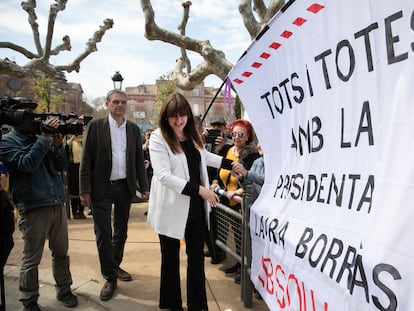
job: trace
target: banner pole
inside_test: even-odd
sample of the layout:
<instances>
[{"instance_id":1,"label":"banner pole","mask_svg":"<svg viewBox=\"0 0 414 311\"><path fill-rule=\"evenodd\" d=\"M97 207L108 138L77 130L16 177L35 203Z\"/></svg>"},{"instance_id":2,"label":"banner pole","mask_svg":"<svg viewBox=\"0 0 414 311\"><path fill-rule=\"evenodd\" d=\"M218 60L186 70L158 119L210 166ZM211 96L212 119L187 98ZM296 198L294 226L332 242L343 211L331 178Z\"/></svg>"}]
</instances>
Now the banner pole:
<instances>
[{"instance_id":1,"label":"banner pole","mask_svg":"<svg viewBox=\"0 0 414 311\"><path fill-rule=\"evenodd\" d=\"M221 85L217 91L215 95L211 101L201 120L201 124L203 123L208 113L217 97L227 80L228 79L227 75L226 77L223 81Z\"/></svg>"}]
</instances>

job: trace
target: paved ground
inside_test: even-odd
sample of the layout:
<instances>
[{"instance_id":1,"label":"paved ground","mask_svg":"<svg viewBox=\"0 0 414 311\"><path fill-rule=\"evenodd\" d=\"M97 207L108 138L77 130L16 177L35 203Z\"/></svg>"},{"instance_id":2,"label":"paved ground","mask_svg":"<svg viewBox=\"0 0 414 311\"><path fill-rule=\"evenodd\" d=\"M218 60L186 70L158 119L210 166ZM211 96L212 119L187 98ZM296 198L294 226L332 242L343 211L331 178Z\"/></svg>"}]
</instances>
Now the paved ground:
<instances>
[{"instance_id":1,"label":"paved ground","mask_svg":"<svg viewBox=\"0 0 414 311\"><path fill-rule=\"evenodd\" d=\"M113 299L107 302L100 302L99 293L104 281L100 274L99 263L95 241L92 218L69 220L69 227L71 270L74 281L74 289L80 300L79 310L119 310L153 311L158 310L158 300L160 257L158 238L153 230L147 226L144 214L147 207L147 203L136 203L132 206L129 227L129 232L122 267L133 275L133 282L118 282L118 289ZM233 283L233 278L225 276L223 270L232 264L231 258L219 265L211 265L208 257L206 260L206 271L209 311L234 311L247 310L240 298L240 286ZM15 246L8 260L5 273L6 301L7 310L22 310L18 298L18 276L22 247L19 229L15 230ZM41 286L39 303L43 310L49 311L66 309L56 300L51 271L51 256L46 243L44 253L40 268L40 274ZM185 247L181 247L181 254L182 258L181 263L183 306L186 306L185 287ZM253 307L249 310L265 311L269 310L263 301L253 298Z\"/></svg>"}]
</instances>

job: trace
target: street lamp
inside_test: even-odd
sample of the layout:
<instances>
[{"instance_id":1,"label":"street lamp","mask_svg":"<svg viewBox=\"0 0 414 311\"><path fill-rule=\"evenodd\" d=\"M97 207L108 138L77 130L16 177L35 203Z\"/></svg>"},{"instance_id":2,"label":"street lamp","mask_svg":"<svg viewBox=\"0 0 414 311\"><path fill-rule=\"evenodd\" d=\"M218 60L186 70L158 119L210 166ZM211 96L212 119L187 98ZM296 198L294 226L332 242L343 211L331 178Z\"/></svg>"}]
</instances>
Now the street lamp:
<instances>
[{"instance_id":1,"label":"street lamp","mask_svg":"<svg viewBox=\"0 0 414 311\"><path fill-rule=\"evenodd\" d=\"M116 71L114 75L113 75L111 79L112 79L114 87L114 89L118 89L121 90L122 88L122 84L123 78L119 71Z\"/></svg>"}]
</instances>

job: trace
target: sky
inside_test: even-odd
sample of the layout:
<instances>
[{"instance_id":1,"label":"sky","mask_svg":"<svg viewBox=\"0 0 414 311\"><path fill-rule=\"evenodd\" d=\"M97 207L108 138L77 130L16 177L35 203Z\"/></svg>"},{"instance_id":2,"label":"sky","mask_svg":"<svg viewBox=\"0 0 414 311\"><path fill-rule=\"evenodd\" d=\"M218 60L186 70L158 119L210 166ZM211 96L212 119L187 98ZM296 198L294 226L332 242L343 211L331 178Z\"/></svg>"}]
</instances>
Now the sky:
<instances>
[{"instance_id":1,"label":"sky","mask_svg":"<svg viewBox=\"0 0 414 311\"><path fill-rule=\"evenodd\" d=\"M53 65L67 65L85 50L87 41L100 26L105 18L114 19L114 26L106 32L101 42L97 44L98 51L92 53L83 61L79 72L66 73L67 82L81 83L87 101L103 96L114 86L111 77L118 70L124 78L123 88L144 84L154 84L155 80L174 69L176 59L180 57L180 48L160 41L148 41L144 35L144 18L139 0L106 0L102 1L82 0L68 0L64 11L59 12L55 24L52 48L61 43L61 38L68 34L71 40L72 50L62 52L50 60ZM234 64L248 47L251 41L238 11L239 0L192 0L189 19L186 30L187 36L201 40L209 39L213 47L224 52L228 61ZM20 7L21 0L0 0L0 41L8 41L24 47L29 50L35 52L32 30L28 22L27 13ZM176 32L182 18L182 0L152 0L156 23L161 27ZM39 0L37 4L36 13L38 20L40 36L43 47L47 30L48 12L53 0ZM0 49L0 58L8 57L21 66L30 60L9 49ZM205 85L219 87L222 81L215 76L211 75L205 79ZM202 61L200 55L190 52L189 55L193 68Z\"/></svg>"}]
</instances>

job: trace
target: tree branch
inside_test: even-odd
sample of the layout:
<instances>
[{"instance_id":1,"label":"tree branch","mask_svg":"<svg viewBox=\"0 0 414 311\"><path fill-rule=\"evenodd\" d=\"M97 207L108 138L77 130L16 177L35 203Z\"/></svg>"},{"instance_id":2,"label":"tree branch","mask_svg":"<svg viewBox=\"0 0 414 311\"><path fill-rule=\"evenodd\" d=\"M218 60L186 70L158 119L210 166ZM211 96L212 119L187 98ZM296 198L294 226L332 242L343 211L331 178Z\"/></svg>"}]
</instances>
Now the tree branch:
<instances>
[{"instance_id":1,"label":"tree branch","mask_svg":"<svg viewBox=\"0 0 414 311\"><path fill-rule=\"evenodd\" d=\"M86 49L70 64L65 66L56 66L56 71L65 71L70 72L74 71L79 72L80 68L80 63L88 56L92 53L97 51L97 43L101 41L106 31L113 27L113 19L105 19L99 29L93 35L88 41L86 45Z\"/></svg>"},{"instance_id":2,"label":"tree branch","mask_svg":"<svg viewBox=\"0 0 414 311\"><path fill-rule=\"evenodd\" d=\"M263 20L264 24L265 23L269 22L272 17L282 8L286 1L282 0L271 0L268 7L266 14Z\"/></svg>"},{"instance_id":3,"label":"tree branch","mask_svg":"<svg viewBox=\"0 0 414 311\"><path fill-rule=\"evenodd\" d=\"M0 42L0 48L7 48L15 51L25 56L26 58L31 59L38 57L38 55L34 54L23 47L20 46L10 42Z\"/></svg>"},{"instance_id":4,"label":"tree branch","mask_svg":"<svg viewBox=\"0 0 414 311\"><path fill-rule=\"evenodd\" d=\"M62 43L51 50L54 27L58 12L63 11L66 7L67 0L53 0L56 2L50 6L45 48L42 48L39 37L39 31L37 21L37 17L35 13L36 4L36 0L28 0L21 3L22 8L28 13L28 21L31 26L37 52L36 54L16 44L8 42L0 42L0 48L10 49L23 55L31 61L24 65L19 65L6 58L0 60L0 73L12 75L18 77L22 77L30 75L36 76L42 73L43 76L54 77L58 71L65 71L69 72L74 71L79 72L80 68L80 63L88 56L97 50L97 43L101 41L106 31L113 27L113 19L105 19L103 23L100 27L87 42L85 51L78 56L70 65L60 65L56 66L49 63L50 56L57 55L62 51L71 51L71 41L69 36L65 35L62 39Z\"/></svg>"},{"instance_id":5,"label":"tree branch","mask_svg":"<svg viewBox=\"0 0 414 311\"><path fill-rule=\"evenodd\" d=\"M49 16L48 23L48 27L44 52L42 59L47 60L49 60L51 48L51 43L52 43L54 27L56 18L59 11L63 11L65 8L67 0L54 0L56 1L56 3L50 6Z\"/></svg>"},{"instance_id":6,"label":"tree branch","mask_svg":"<svg viewBox=\"0 0 414 311\"><path fill-rule=\"evenodd\" d=\"M186 36L185 31L188 19L191 2L187 1L182 4L184 8L183 17L182 21L179 27L180 33L176 33L159 27L155 21L155 15L150 0L140 0L145 20L145 37L149 40L159 40L176 46L181 49L181 57L176 62L176 66L172 72L172 76L176 85L182 89L191 89L204 80L209 75L213 74L224 80L231 69L233 65L226 59L223 52L213 48L208 40L199 40ZM244 25L252 40L258 35L264 26L283 4L285 0L270 0L268 9L263 0L240 0L239 7L239 11L242 17ZM187 50L197 53L204 59L196 68L191 69L191 64L187 56ZM256 19L252 11L256 11L259 20ZM252 1L254 7L252 10Z\"/></svg>"},{"instance_id":7,"label":"tree branch","mask_svg":"<svg viewBox=\"0 0 414 311\"><path fill-rule=\"evenodd\" d=\"M35 11L36 5L36 1L34 0L29 0L21 3L22 8L27 12L28 16L28 21L31 26L32 29L35 46L38 54L37 55L39 56L43 54L43 50L40 42L40 38L37 21L37 17Z\"/></svg>"},{"instance_id":8,"label":"tree branch","mask_svg":"<svg viewBox=\"0 0 414 311\"><path fill-rule=\"evenodd\" d=\"M16 77L21 78L25 77L28 73L28 71L25 71L24 68L23 68L19 66L13 61L12 61L7 58L6 58L0 61L0 73L5 74L11 75Z\"/></svg>"},{"instance_id":9,"label":"tree branch","mask_svg":"<svg viewBox=\"0 0 414 311\"><path fill-rule=\"evenodd\" d=\"M192 5L191 1L187 1L182 4L182 5L184 9L182 22L181 23L178 28L180 30L180 34L184 36L185 36L186 30L186 26L189 18L189 14L191 3ZM191 63L187 55L186 50L187 49L181 48L181 57L183 61L183 66L181 66L180 72L185 66L187 74L191 74Z\"/></svg>"},{"instance_id":10,"label":"tree branch","mask_svg":"<svg viewBox=\"0 0 414 311\"><path fill-rule=\"evenodd\" d=\"M242 17L243 23L250 36L251 39L254 39L257 34L259 33L260 29L260 25L257 21L253 13L252 9L251 0L241 0L239 6L239 11Z\"/></svg>"},{"instance_id":11,"label":"tree branch","mask_svg":"<svg viewBox=\"0 0 414 311\"><path fill-rule=\"evenodd\" d=\"M267 9L263 1L264 0L253 0L254 4L253 9L257 14L258 16L260 21L261 21L265 20L265 16L266 16Z\"/></svg>"},{"instance_id":12,"label":"tree branch","mask_svg":"<svg viewBox=\"0 0 414 311\"><path fill-rule=\"evenodd\" d=\"M250 36L252 40L259 34L262 29L269 21L280 9L283 5L285 1L283 0L271 0L269 3L269 7L267 8L262 0L253 0L254 6L252 10L251 0L241 0L239 6L239 11L242 17L243 23ZM259 18L259 21L257 21L252 11L256 12Z\"/></svg>"},{"instance_id":13,"label":"tree branch","mask_svg":"<svg viewBox=\"0 0 414 311\"><path fill-rule=\"evenodd\" d=\"M70 37L66 35L62 38L63 43L57 46L52 50L50 51L50 55L57 55L62 51L69 51L71 50L71 46Z\"/></svg>"},{"instance_id":14,"label":"tree branch","mask_svg":"<svg viewBox=\"0 0 414 311\"><path fill-rule=\"evenodd\" d=\"M214 49L208 40L197 40L181 34L175 33L159 27L155 22L154 12L150 0L141 0L141 5L145 19L145 37L149 40L159 40L174 45L183 49L192 51L197 53L203 57L204 61L194 69L187 73L183 73L183 69L185 66L185 61L181 58L177 60L175 68L172 74L174 81L179 88L186 89L192 89L196 85L201 83L208 75L213 74L224 80L231 69L232 65L229 61L225 59L225 55L222 51Z\"/></svg>"}]
</instances>

